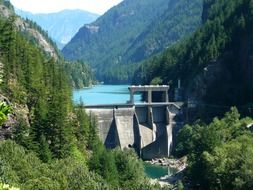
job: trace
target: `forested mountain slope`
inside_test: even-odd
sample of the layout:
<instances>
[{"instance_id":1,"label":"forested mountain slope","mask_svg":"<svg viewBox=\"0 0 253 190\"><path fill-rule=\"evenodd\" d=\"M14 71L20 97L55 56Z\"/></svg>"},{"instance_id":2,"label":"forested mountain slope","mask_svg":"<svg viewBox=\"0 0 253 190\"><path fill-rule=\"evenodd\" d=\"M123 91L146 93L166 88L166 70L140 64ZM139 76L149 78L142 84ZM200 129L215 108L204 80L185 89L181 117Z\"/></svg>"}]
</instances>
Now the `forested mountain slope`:
<instances>
[{"instance_id":1,"label":"forested mountain slope","mask_svg":"<svg viewBox=\"0 0 253 190\"><path fill-rule=\"evenodd\" d=\"M197 102L203 101L212 105L229 106L234 105L243 106L253 103L253 86L251 81L253 80L253 62L252 58L253 52L253 35L252 31L253 17L253 2L249 0L206 0L204 3L203 20L204 26L195 32L190 39L181 42L170 48L161 55L148 61L141 66L135 76L136 83L141 80L145 83L150 83L155 81L159 81L163 83L169 83L176 87L177 79L181 79L185 92L185 98Z\"/></svg>"},{"instance_id":2,"label":"forested mountain slope","mask_svg":"<svg viewBox=\"0 0 253 190\"><path fill-rule=\"evenodd\" d=\"M110 10L93 23L83 26L69 43L64 48L62 52L66 58L71 60L80 59L87 61L96 71L98 79L110 83L117 83L128 82L131 80L133 73L137 66L136 62L139 62L148 57L163 50L180 39L193 32L201 24L202 0L196 0L192 1L186 0L138 0L126 0Z\"/></svg>"},{"instance_id":3,"label":"forested mountain slope","mask_svg":"<svg viewBox=\"0 0 253 190\"><path fill-rule=\"evenodd\" d=\"M134 41L131 45L126 51L124 55L125 62L138 62L153 55L162 51L181 40L185 37L191 34L195 31L198 26L200 26L201 20L202 7L203 5L202 0L195 0L191 1L185 0L180 0L178 1L170 1L168 8L145 29Z\"/></svg>"},{"instance_id":4,"label":"forested mountain slope","mask_svg":"<svg viewBox=\"0 0 253 190\"><path fill-rule=\"evenodd\" d=\"M8 1L0 1L1 6L3 6L4 10L8 10L10 14L0 17L0 44L1 80L0 89L1 97L1 101L6 100L14 110L13 119L16 124L12 122L7 123L5 127L1 129L1 135L5 128L12 132L16 130L17 134L17 142L32 149L33 145L39 149L40 145L40 139L46 135L46 139L51 141L50 150L50 155L57 157L61 157L61 149L59 143L59 139L64 137L61 131L67 126L60 122L66 120L68 114L72 109L70 96L71 92L67 77L64 73L58 59L52 55L47 55L37 40L33 40L26 32L18 27L17 23L26 23L12 12L13 8ZM5 138L12 137L14 133L7 133ZM54 127L54 132L48 127L50 122ZM35 28L32 33L40 33ZM49 146L45 141L43 146ZM27 134L32 134L28 138ZM40 155L44 154L41 151ZM44 159L50 159L48 157Z\"/></svg>"},{"instance_id":5,"label":"forested mountain slope","mask_svg":"<svg viewBox=\"0 0 253 190\"><path fill-rule=\"evenodd\" d=\"M56 59L46 53L36 40L30 39L16 24L16 15L12 13L13 8L9 1L0 0L0 5L5 14L0 14L0 189L2 189L4 184L8 184L12 187L17 187L23 190L47 189L52 190L104 189L140 190L145 189L156 190L161 189L160 186L150 184L145 176L142 164L138 159L134 152L130 151L124 152L120 150L107 151L99 140L96 131L96 122L86 115L83 106L74 107L72 103L71 94L72 89L69 83L69 78L65 72L63 59ZM5 186L4 189L9 188Z\"/></svg>"},{"instance_id":6,"label":"forested mountain slope","mask_svg":"<svg viewBox=\"0 0 253 190\"><path fill-rule=\"evenodd\" d=\"M59 57L59 53L57 48L53 42L48 36L46 32L42 30L39 26L32 22L28 20L26 20L26 21L15 15L13 6L11 5L9 1L4 1L3 0L4 4L0 4L0 15L3 17L7 18L11 21L13 21L13 27L17 27L18 31L22 33L25 38L31 42L32 42L42 50L49 56L53 57L56 59L60 58Z\"/></svg>"},{"instance_id":7,"label":"forested mountain slope","mask_svg":"<svg viewBox=\"0 0 253 190\"><path fill-rule=\"evenodd\" d=\"M43 30L47 31L49 36L52 38L60 49L69 42L74 35L78 32L79 28L86 24L90 23L96 20L99 16L99 15L85 11L81 10L64 10L56 13L40 14L35 14L17 9L15 9L16 14L21 16L23 18L27 18L35 22L43 28Z\"/></svg>"},{"instance_id":8,"label":"forested mountain slope","mask_svg":"<svg viewBox=\"0 0 253 190\"><path fill-rule=\"evenodd\" d=\"M81 88L92 85L95 81L93 74L89 66L85 63L81 61L69 62L64 61L59 50L58 49L55 44L44 30L34 22L28 19L24 20L20 17L16 15L12 6L9 1L3 1L4 3L0 5L0 15L4 18L8 20L12 25L13 29L15 29L27 40L35 46L39 48L49 59L53 58L54 60L59 62L64 65L63 69L64 68L70 78L70 82L74 88ZM5 33L8 29L7 26Z\"/></svg>"}]
</instances>

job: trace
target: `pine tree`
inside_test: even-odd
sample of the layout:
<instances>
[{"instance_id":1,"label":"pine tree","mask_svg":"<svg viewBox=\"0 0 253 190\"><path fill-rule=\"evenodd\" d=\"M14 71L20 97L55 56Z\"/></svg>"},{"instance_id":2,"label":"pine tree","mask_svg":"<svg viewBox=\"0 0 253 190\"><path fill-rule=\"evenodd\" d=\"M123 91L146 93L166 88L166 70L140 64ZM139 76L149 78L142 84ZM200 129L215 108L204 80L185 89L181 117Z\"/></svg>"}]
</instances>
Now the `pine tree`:
<instances>
[{"instance_id":1,"label":"pine tree","mask_svg":"<svg viewBox=\"0 0 253 190\"><path fill-rule=\"evenodd\" d=\"M49 148L49 145L47 140L45 136L46 135L41 134L43 135L40 136L39 145L40 159L45 162L50 162L52 159L52 154Z\"/></svg>"}]
</instances>

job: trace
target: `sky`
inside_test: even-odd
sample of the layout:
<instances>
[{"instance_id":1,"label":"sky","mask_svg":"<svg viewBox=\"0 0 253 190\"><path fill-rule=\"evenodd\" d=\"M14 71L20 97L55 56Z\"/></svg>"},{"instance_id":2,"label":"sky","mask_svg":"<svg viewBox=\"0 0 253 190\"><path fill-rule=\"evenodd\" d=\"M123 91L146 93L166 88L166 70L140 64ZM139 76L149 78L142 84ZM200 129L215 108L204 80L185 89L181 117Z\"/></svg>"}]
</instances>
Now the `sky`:
<instances>
[{"instance_id":1,"label":"sky","mask_svg":"<svg viewBox=\"0 0 253 190\"><path fill-rule=\"evenodd\" d=\"M46 13L57 12L66 9L80 9L99 14L101 15L107 11L107 10L121 2L123 0L10 0L13 5L17 8L22 10L27 11L34 13Z\"/></svg>"}]
</instances>

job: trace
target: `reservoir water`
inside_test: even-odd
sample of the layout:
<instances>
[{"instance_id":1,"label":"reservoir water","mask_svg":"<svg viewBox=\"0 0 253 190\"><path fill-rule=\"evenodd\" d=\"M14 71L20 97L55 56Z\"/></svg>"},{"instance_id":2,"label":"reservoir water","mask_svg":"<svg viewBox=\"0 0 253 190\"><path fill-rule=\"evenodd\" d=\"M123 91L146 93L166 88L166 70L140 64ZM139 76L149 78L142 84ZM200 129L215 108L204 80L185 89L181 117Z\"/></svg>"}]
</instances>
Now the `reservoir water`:
<instances>
[{"instance_id":1,"label":"reservoir water","mask_svg":"<svg viewBox=\"0 0 253 190\"><path fill-rule=\"evenodd\" d=\"M80 103L80 101L87 105L109 104L122 104L127 102L130 98L128 87L130 85L98 85L91 88L87 88L73 91L73 101L76 103ZM136 93L135 98L135 102L140 102L141 100L141 95Z\"/></svg>"}]
</instances>

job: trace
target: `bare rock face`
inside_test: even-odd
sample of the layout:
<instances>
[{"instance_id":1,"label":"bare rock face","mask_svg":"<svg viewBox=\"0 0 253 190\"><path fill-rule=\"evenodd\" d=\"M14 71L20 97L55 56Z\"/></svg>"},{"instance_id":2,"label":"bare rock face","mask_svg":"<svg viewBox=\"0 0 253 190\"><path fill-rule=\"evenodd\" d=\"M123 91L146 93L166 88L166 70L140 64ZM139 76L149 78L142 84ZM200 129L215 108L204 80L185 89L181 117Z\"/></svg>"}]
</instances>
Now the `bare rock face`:
<instances>
[{"instance_id":1,"label":"bare rock face","mask_svg":"<svg viewBox=\"0 0 253 190\"><path fill-rule=\"evenodd\" d=\"M32 35L35 39L37 39L38 42L41 48L52 57L56 60L57 59L58 59L57 53L56 52L54 48L54 47L51 46L49 42L45 39L41 33L34 29L30 28L26 28L26 31Z\"/></svg>"},{"instance_id":2,"label":"bare rock face","mask_svg":"<svg viewBox=\"0 0 253 190\"><path fill-rule=\"evenodd\" d=\"M34 38L37 42L39 46L39 47L43 49L45 53L49 54L50 56L56 60L58 59L57 53L55 49L47 40L39 31L32 28L31 28L29 24L24 21L24 20L19 17L17 17L15 21L15 24L18 30L22 31L27 33Z\"/></svg>"},{"instance_id":3,"label":"bare rock face","mask_svg":"<svg viewBox=\"0 0 253 190\"><path fill-rule=\"evenodd\" d=\"M12 13L10 11L6 6L0 4L0 15L5 17L8 18L10 17Z\"/></svg>"},{"instance_id":4,"label":"bare rock face","mask_svg":"<svg viewBox=\"0 0 253 190\"><path fill-rule=\"evenodd\" d=\"M14 11L2 4L0 4L0 16L8 19L9 18L13 16L15 19L15 21L14 22L17 29L18 30L26 33L30 36L36 40L40 48L42 48L47 55L48 53L48 55L56 60L58 59L58 56L57 51L43 35L42 33L30 26L30 24L28 23L20 17L16 16L14 12Z\"/></svg>"},{"instance_id":5,"label":"bare rock face","mask_svg":"<svg viewBox=\"0 0 253 190\"><path fill-rule=\"evenodd\" d=\"M14 131L18 129L21 125L21 124L30 127L29 118L29 110L27 106L25 105L12 104L8 99L8 98L0 94L0 102L5 102L9 105L11 106L12 110L11 114L8 115L8 118L6 122L1 126L0 127L0 140L9 139L9 138L13 138Z\"/></svg>"},{"instance_id":6,"label":"bare rock face","mask_svg":"<svg viewBox=\"0 0 253 190\"><path fill-rule=\"evenodd\" d=\"M93 25L85 25L85 27L89 30L91 34L96 33L100 32L99 31L99 26Z\"/></svg>"}]
</instances>

